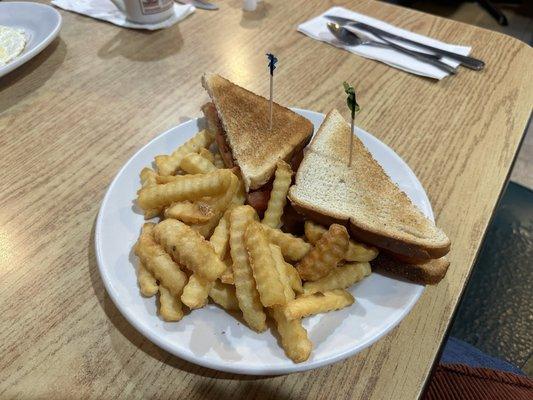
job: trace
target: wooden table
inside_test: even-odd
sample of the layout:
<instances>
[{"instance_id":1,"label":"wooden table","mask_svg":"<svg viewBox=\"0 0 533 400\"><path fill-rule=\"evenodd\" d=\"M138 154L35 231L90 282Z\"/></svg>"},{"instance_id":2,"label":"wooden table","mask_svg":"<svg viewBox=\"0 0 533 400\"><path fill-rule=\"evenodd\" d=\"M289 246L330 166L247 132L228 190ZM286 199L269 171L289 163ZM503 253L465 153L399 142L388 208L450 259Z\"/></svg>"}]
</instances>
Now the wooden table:
<instances>
[{"instance_id":1,"label":"wooden table","mask_svg":"<svg viewBox=\"0 0 533 400\"><path fill-rule=\"evenodd\" d=\"M345 4L355 10L445 41L473 46L473 55L485 60L488 68L480 74L463 68L457 76L437 83L352 55L296 33L296 25L340 2L308 1L264 1L256 13L242 13L240 0L221 2L220 12L200 11L170 29L151 33L128 30L61 10L64 20L60 38L30 62L0 80L0 270L2 285L0 293L0 398L135 398L294 399L298 398L411 399L419 396L429 375L517 152L533 103L532 50L526 44L497 33L373 1L356 1ZM105 292L96 265L93 240L95 218L105 190L120 167L138 149L164 130L199 114L199 107L207 98L200 84L200 74L207 70L216 71L257 92L268 94L265 52L272 51L281 59L276 75L276 99L283 104L325 112L334 107L345 107L340 85L343 80L354 82L362 107L357 123L396 150L411 166L427 190L439 224L452 239L451 267L445 279L436 287L429 286L413 310L394 331L367 350L343 362L310 372L274 377L237 376L204 369L181 360L156 347L132 328L121 316Z\"/></svg>"}]
</instances>

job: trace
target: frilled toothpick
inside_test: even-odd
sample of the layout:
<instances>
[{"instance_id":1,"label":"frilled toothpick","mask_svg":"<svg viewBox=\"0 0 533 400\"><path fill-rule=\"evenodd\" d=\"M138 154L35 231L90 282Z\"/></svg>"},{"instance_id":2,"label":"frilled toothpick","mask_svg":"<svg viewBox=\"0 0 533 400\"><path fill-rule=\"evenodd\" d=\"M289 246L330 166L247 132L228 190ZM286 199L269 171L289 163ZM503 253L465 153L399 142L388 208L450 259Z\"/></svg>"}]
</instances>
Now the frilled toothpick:
<instances>
[{"instance_id":1,"label":"frilled toothpick","mask_svg":"<svg viewBox=\"0 0 533 400\"><path fill-rule=\"evenodd\" d=\"M344 91L348 95L347 100L347 105L351 112L351 132L350 137L349 162L348 164L350 168L352 163L353 149L354 127L355 112L359 111L360 108L356 101L356 96L354 88L346 82L343 82Z\"/></svg>"},{"instance_id":2,"label":"frilled toothpick","mask_svg":"<svg viewBox=\"0 0 533 400\"><path fill-rule=\"evenodd\" d=\"M270 117L269 130L272 130L273 120L273 77L274 69L277 68L275 64L279 61L278 60L273 54L269 53L266 53L267 57L269 61L268 65L270 74L270 98L269 113Z\"/></svg>"}]
</instances>

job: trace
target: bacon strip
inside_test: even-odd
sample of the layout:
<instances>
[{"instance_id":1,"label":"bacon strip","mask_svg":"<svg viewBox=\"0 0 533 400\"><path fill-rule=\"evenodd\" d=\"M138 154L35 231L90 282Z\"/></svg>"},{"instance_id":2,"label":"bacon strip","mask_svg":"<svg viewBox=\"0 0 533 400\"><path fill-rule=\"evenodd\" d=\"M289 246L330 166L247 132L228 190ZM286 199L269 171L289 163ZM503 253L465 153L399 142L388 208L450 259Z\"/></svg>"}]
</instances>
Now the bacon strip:
<instances>
[{"instance_id":1,"label":"bacon strip","mask_svg":"<svg viewBox=\"0 0 533 400\"><path fill-rule=\"evenodd\" d=\"M230 168L234 167L233 156L232 158L231 150L228 145L226 139L223 128L214 105L212 102L208 102L201 107L201 109L206 119L207 123L208 130L215 133L215 139L217 143L220 153L226 167Z\"/></svg>"}]
</instances>

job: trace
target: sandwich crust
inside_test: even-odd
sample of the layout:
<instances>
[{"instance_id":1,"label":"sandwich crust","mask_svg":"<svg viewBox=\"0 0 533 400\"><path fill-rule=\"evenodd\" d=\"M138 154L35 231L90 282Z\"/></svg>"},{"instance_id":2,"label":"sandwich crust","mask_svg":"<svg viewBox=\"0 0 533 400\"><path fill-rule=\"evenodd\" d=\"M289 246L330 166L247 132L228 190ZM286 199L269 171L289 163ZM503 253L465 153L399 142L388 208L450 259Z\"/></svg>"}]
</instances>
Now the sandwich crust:
<instances>
[{"instance_id":1,"label":"sandwich crust","mask_svg":"<svg viewBox=\"0 0 533 400\"><path fill-rule=\"evenodd\" d=\"M433 285L438 283L442 280L446 273L450 264L448 260L444 257L437 259L428 260L422 264L415 264L403 262L383 252L378 255L378 257L370 262L373 269L379 272L384 272L392 275L396 277L401 277L416 283Z\"/></svg>"}]
</instances>

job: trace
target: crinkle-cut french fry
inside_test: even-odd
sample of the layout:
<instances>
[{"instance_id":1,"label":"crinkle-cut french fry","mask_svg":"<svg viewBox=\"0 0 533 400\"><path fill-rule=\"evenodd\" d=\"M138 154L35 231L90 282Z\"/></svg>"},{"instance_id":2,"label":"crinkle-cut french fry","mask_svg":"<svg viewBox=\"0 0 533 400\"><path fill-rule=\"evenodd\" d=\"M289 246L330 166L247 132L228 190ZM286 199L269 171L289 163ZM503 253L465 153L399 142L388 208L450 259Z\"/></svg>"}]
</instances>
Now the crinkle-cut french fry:
<instances>
[{"instance_id":1,"label":"crinkle-cut french fry","mask_svg":"<svg viewBox=\"0 0 533 400\"><path fill-rule=\"evenodd\" d=\"M189 153L182 158L180 165L180 169L189 174L203 174L211 172L217 169L210 161L200 155L196 153Z\"/></svg>"},{"instance_id":2,"label":"crinkle-cut french fry","mask_svg":"<svg viewBox=\"0 0 533 400\"><path fill-rule=\"evenodd\" d=\"M232 266L232 261L228 251L228 256L223 260L226 265L226 269L225 272L221 275L220 280L221 282L226 284L233 285L235 284Z\"/></svg>"},{"instance_id":3,"label":"crinkle-cut french fry","mask_svg":"<svg viewBox=\"0 0 533 400\"><path fill-rule=\"evenodd\" d=\"M327 230L328 229L323 226L318 224L310 220L306 220L304 226L304 230L306 239L311 243L314 244L318 241Z\"/></svg>"},{"instance_id":4,"label":"crinkle-cut french fry","mask_svg":"<svg viewBox=\"0 0 533 400\"><path fill-rule=\"evenodd\" d=\"M178 175L156 175L156 180L157 184L164 184L168 183L173 182L180 179L184 175L182 174Z\"/></svg>"},{"instance_id":5,"label":"crinkle-cut french fry","mask_svg":"<svg viewBox=\"0 0 533 400\"><path fill-rule=\"evenodd\" d=\"M159 175L173 175L179 167L183 157L192 152L197 152L202 148L207 148L214 141L214 135L206 130L202 130L174 151L171 155L166 156L156 156L155 161Z\"/></svg>"},{"instance_id":6,"label":"crinkle-cut french fry","mask_svg":"<svg viewBox=\"0 0 533 400\"><path fill-rule=\"evenodd\" d=\"M230 176L230 182L225 192L213 197L207 197L200 200L199 202L203 202L222 215L226 210L229 206L239 186L239 179L233 172ZM230 170L223 170L226 171L232 171ZM220 169L216 171L221 171Z\"/></svg>"},{"instance_id":7,"label":"crinkle-cut french fry","mask_svg":"<svg viewBox=\"0 0 533 400\"><path fill-rule=\"evenodd\" d=\"M233 262L233 270L237 299L244 319L251 328L260 332L266 330L266 318L260 298L259 293L256 288L252 270L249 261L244 242L244 233L247 226L252 222L258 218L254 209L249 206L238 206L231 211L230 216L230 251Z\"/></svg>"},{"instance_id":8,"label":"crinkle-cut french fry","mask_svg":"<svg viewBox=\"0 0 533 400\"><path fill-rule=\"evenodd\" d=\"M196 200L204 196L215 196L226 191L231 186L233 174L230 170L224 169L220 169L207 174L189 175L177 176L175 181L164 184L142 188L138 197L138 202L141 208L145 210L169 205L175 202L190 200Z\"/></svg>"},{"instance_id":9,"label":"crinkle-cut french fry","mask_svg":"<svg viewBox=\"0 0 533 400\"><path fill-rule=\"evenodd\" d=\"M213 286L214 282L207 281L196 274L192 274L187 284L184 288L183 293L180 300L191 309L195 309L203 307L207 302L209 293ZM228 225L227 221L229 217L227 212L221 219L209 241L213 247L215 252L220 259L225 255L227 250L229 237ZM226 267L225 273L228 265L224 264Z\"/></svg>"},{"instance_id":10,"label":"crinkle-cut french fry","mask_svg":"<svg viewBox=\"0 0 533 400\"><path fill-rule=\"evenodd\" d=\"M221 219L220 219L209 240L219 258L222 259L226 254L228 248L229 238L229 211L226 211Z\"/></svg>"},{"instance_id":11,"label":"crinkle-cut french fry","mask_svg":"<svg viewBox=\"0 0 533 400\"><path fill-rule=\"evenodd\" d=\"M167 289L163 286L159 286L159 299L160 305L159 312L163 320L170 322L174 321L178 321L182 319L184 314L183 313L182 306L180 300L176 297Z\"/></svg>"},{"instance_id":12,"label":"crinkle-cut french fry","mask_svg":"<svg viewBox=\"0 0 533 400\"><path fill-rule=\"evenodd\" d=\"M371 274L371 268L369 262L364 262L362 263L349 263L336 267L326 276L314 282L306 282L303 287L305 296L319 292L323 292L336 289L343 289L347 288Z\"/></svg>"},{"instance_id":13,"label":"crinkle-cut french fry","mask_svg":"<svg viewBox=\"0 0 533 400\"><path fill-rule=\"evenodd\" d=\"M229 311L236 311L240 310L238 301L236 295L234 286L222 283L217 279L214 284L209 293L209 297L217 304Z\"/></svg>"},{"instance_id":14,"label":"crinkle-cut french fry","mask_svg":"<svg viewBox=\"0 0 533 400\"><path fill-rule=\"evenodd\" d=\"M256 283L256 287L260 295L260 299L263 306L268 307L285 304L286 300L284 293L284 288L281 282L277 268L275 266L275 261L272 255L268 240L259 223L252 223L247 226L244 236L245 242L245 246L249 256L249 261L252 268L254 278Z\"/></svg>"},{"instance_id":15,"label":"crinkle-cut french fry","mask_svg":"<svg viewBox=\"0 0 533 400\"><path fill-rule=\"evenodd\" d=\"M218 223L220 218L221 218L221 214L217 213L212 219L205 223L197 224L190 224L191 228L197 232L203 237L207 239L211 236L214 229Z\"/></svg>"},{"instance_id":16,"label":"crinkle-cut french fry","mask_svg":"<svg viewBox=\"0 0 533 400\"><path fill-rule=\"evenodd\" d=\"M373 260L377 257L378 253L378 249L372 246L368 246L362 243L359 243L350 239L348 249L345 255L344 259L349 262L368 262Z\"/></svg>"},{"instance_id":17,"label":"crinkle-cut french fry","mask_svg":"<svg viewBox=\"0 0 533 400\"><path fill-rule=\"evenodd\" d=\"M239 206L244 204L246 200L246 194L245 189L244 182L242 179L238 179L237 187L231 200L230 207L234 207Z\"/></svg>"},{"instance_id":18,"label":"crinkle-cut french fry","mask_svg":"<svg viewBox=\"0 0 533 400\"><path fill-rule=\"evenodd\" d=\"M182 303L189 307L191 309L197 309L202 307L207 304L208 296L209 292L213 286L214 282L206 280L194 273L190 277L188 282L185 286L182 293L181 298Z\"/></svg>"},{"instance_id":19,"label":"crinkle-cut french fry","mask_svg":"<svg viewBox=\"0 0 533 400\"><path fill-rule=\"evenodd\" d=\"M170 218L177 219L188 224L195 224L208 222L215 214L211 207L203 203L194 203L187 201L174 203L165 209L165 218Z\"/></svg>"},{"instance_id":20,"label":"crinkle-cut french fry","mask_svg":"<svg viewBox=\"0 0 533 400\"><path fill-rule=\"evenodd\" d=\"M154 229L154 237L176 261L185 266L199 276L208 281L213 281L219 277L225 270L225 265L216 254L212 245L199 234L188 226L180 221L172 219L166 219L158 224Z\"/></svg>"},{"instance_id":21,"label":"crinkle-cut french fry","mask_svg":"<svg viewBox=\"0 0 533 400\"><path fill-rule=\"evenodd\" d=\"M288 275L290 285L294 292L298 294L302 294L304 291L301 279L298 272L294 266L293 265L286 262L285 264L287 277Z\"/></svg>"},{"instance_id":22,"label":"crinkle-cut french fry","mask_svg":"<svg viewBox=\"0 0 533 400\"><path fill-rule=\"evenodd\" d=\"M202 148L198 153L199 155L203 157L207 160L213 164L214 164L215 160L214 154L206 148Z\"/></svg>"},{"instance_id":23,"label":"crinkle-cut french fry","mask_svg":"<svg viewBox=\"0 0 533 400\"><path fill-rule=\"evenodd\" d=\"M291 182L293 172L289 164L280 159L278 162L272 189L262 223L273 228L280 228L282 224L281 219L287 199L287 195Z\"/></svg>"},{"instance_id":24,"label":"crinkle-cut french fry","mask_svg":"<svg viewBox=\"0 0 533 400\"><path fill-rule=\"evenodd\" d=\"M287 264L284 259L280 249L278 245L269 244L270 248L275 264L274 264L278 272L281 282L283 286L283 292L285 296L285 302L287 303L295 298L295 293L291 286L290 282L290 278L288 274Z\"/></svg>"},{"instance_id":25,"label":"crinkle-cut french fry","mask_svg":"<svg viewBox=\"0 0 533 400\"><path fill-rule=\"evenodd\" d=\"M179 298L187 281L187 276L174 261L170 256L154 239L153 235L154 227L154 223L145 223L142 229L141 234L134 248L135 253L148 270L154 275L154 277L172 293L174 297Z\"/></svg>"},{"instance_id":26,"label":"crinkle-cut french fry","mask_svg":"<svg viewBox=\"0 0 533 400\"><path fill-rule=\"evenodd\" d=\"M140 174L141 184L143 188L157 185L156 173L150 168L143 168ZM145 219L150 219L155 217L161 213L162 209L160 206L159 208L149 209L144 211ZM139 189L138 193L141 191Z\"/></svg>"},{"instance_id":27,"label":"crinkle-cut french fry","mask_svg":"<svg viewBox=\"0 0 533 400\"><path fill-rule=\"evenodd\" d=\"M304 226L304 230L306 239L311 243L314 244L320 239L325 232L327 232L327 228L314 222L310 220L306 220Z\"/></svg>"},{"instance_id":28,"label":"crinkle-cut french fry","mask_svg":"<svg viewBox=\"0 0 533 400\"><path fill-rule=\"evenodd\" d=\"M343 289L335 289L337 290L326 291L323 293L317 293L310 295L301 296L283 306L282 309L285 316L288 320L297 320L312 315L337 310L348 306L354 303L354 298L350 293Z\"/></svg>"},{"instance_id":29,"label":"crinkle-cut french fry","mask_svg":"<svg viewBox=\"0 0 533 400\"><path fill-rule=\"evenodd\" d=\"M300 320L287 320L282 310L284 306L277 306L269 309L270 316L275 320L278 332L281 338L281 344L287 356L292 360L297 363L306 361L309 357L313 347L312 343L308 337L307 332L302 325Z\"/></svg>"},{"instance_id":30,"label":"crinkle-cut french fry","mask_svg":"<svg viewBox=\"0 0 533 400\"><path fill-rule=\"evenodd\" d=\"M157 184L157 179L156 181L157 174L151 169L147 167L146 167L141 170L140 176L142 188L143 187L153 186Z\"/></svg>"},{"instance_id":31,"label":"crinkle-cut french fry","mask_svg":"<svg viewBox=\"0 0 533 400\"><path fill-rule=\"evenodd\" d=\"M137 276L138 282L140 289L142 295L148 297L154 296L158 292L159 288L156 280L152 273L146 268L142 262L140 262L137 271Z\"/></svg>"},{"instance_id":32,"label":"crinkle-cut french fry","mask_svg":"<svg viewBox=\"0 0 533 400\"><path fill-rule=\"evenodd\" d=\"M227 269L222 275L220 279L221 282L225 284L232 285L236 284L235 283L234 275L232 270L231 269Z\"/></svg>"},{"instance_id":33,"label":"crinkle-cut french fry","mask_svg":"<svg viewBox=\"0 0 533 400\"><path fill-rule=\"evenodd\" d=\"M308 281L315 281L327 275L343 258L348 247L349 237L348 233L345 227L337 224L332 224L327 232L323 234L321 238L316 243L314 248L310 250L308 254L300 261L296 267L301 278Z\"/></svg>"},{"instance_id":34,"label":"crinkle-cut french fry","mask_svg":"<svg viewBox=\"0 0 533 400\"><path fill-rule=\"evenodd\" d=\"M289 233L282 232L281 230L272 228L267 226L262 226L270 242L279 246L285 259L292 261L297 261L301 259L311 250L312 246L304 240Z\"/></svg>"},{"instance_id":35,"label":"crinkle-cut french fry","mask_svg":"<svg viewBox=\"0 0 533 400\"><path fill-rule=\"evenodd\" d=\"M218 152L214 154L214 165L218 168L220 169L225 168L225 165L221 155Z\"/></svg>"},{"instance_id":36,"label":"crinkle-cut french fry","mask_svg":"<svg viewBox=\"0 0 533 400\"><path fill-rule=\"evenodd\" d=\"M156 217L160 215L162 211L162 209L158 209L154 208L155 209L149 209L144 211L144 216L145 220L149 220Z\"/></svg>"},{"instance_id":37,"label":"crinkle-cut french fry","mask_svg":"<svg viewBox=\"0 0 533 400\"><path fill-rule=\"evenodd\" d=\"M368 262L377 257L378 253L377 248L350 240L349 242L348 249L344 257L344 260L352 262ZM326 228L309 220L305 221L305 235L310 243L315 244L327 230Z\"/></svg>"},{"instance_id":38,"label":"crinkle-cut french fry","mask_svg":"<svg viewBox=\"0 0 533 400\"><path fill-rule=\"evenodd\" d=\"M232 174L231 183L228 189L224 194L214 197L210 197L202 199L197 203L202 203L208 206L214 210L215 216L208 222L200 224L192 224L190 227L200 233L204 237L208 239L225 211L229 207L235 192L238 188L239 180L236 176Z\"/></svg>"}]
</instances>

